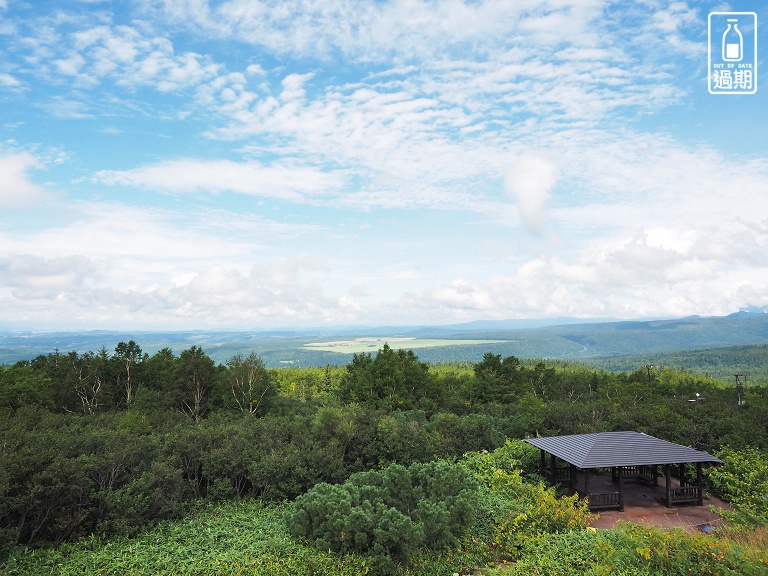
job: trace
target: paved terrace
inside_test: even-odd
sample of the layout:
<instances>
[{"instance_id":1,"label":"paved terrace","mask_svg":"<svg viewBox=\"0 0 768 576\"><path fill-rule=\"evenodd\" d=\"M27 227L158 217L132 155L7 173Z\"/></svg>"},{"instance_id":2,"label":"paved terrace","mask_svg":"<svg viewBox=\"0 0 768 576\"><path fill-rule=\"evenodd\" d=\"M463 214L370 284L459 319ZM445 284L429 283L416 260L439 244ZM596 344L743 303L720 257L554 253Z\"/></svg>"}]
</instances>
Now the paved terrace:
<instances>
[{"instance_id":1,"label":"paved terrace","mask_svg":"<svg viewBox=\"0 0 768 576\"><path fill-rule=\"evenodd\" d=\"M612 510L601 511L597 520L590 523L593 528L604 529L616 527L621 521L663 528L682 528L690 532L694 532L719 525L722 521L717 513L710 511L710 506L721 509L729 509L729 505L714 496L705 494L704 505L688 504L679 504L669 509L663 502L665 495L664 477L662 477L657 487L635 483L625 483L624 487L625 493L624 497L625 507L623 512ZM615 490L615 485L612 481L610 471L592 475L590 481L596 492ZM678 487L680 482L674 477L671 486Z\"/></svg>"}]
</instances>

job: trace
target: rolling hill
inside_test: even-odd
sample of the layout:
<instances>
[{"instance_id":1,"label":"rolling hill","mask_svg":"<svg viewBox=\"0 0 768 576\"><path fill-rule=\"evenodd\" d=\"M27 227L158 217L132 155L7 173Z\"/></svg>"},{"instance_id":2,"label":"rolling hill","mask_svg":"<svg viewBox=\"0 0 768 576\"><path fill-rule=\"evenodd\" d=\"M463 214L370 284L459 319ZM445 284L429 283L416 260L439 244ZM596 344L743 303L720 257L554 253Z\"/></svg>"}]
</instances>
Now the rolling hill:
<instances>
[{"instance_id":1,"label":"rolling hill","mask_svg":"<svg viewBox=\"0 0 768 576\"><path fill-rule=\"evenodd\" d=\"M397 327L376 327L314 330L270 331L113 332L107 331L38 333L32 332L0 332L0 363L7 364L55 351L113 349L118 342L133 339L150 355L163 347L170 347L177 353L193 345L200 345L216 362L223 362L237 352L255 350L270 368L291 365L309 366L340 365L348 363L352 356L352 349L334 348L322 344L368 337L372 353L391 339L394 347L413 347L422 360L431 362L478 361L485 352L528 358L542 358L584 361L594 361L627 357L660 357L666 354L768 344L768 313L739 313L724 317L690 317L678 319L581 323L563 319L561 325L535 326L523 321L487 322L447 326ZM749 355L758 359L766 355L759 351Z\"/></svg>"}]
</instances>

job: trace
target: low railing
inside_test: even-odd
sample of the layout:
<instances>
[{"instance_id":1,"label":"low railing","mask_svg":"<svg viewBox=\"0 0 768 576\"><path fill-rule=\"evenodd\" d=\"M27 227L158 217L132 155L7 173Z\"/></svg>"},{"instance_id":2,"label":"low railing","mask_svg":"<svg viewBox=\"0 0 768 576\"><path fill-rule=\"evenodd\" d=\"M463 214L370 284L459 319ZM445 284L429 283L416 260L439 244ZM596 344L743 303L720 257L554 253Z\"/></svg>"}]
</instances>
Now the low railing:
<instances>
[{"instance_id":1,"label":"low railing","mask_svg":"<svg viewBox=\"0 0 768 576\"><path fill-rule=\"evenodd\" d=\"M697 486L684 486L686 487L674 488L671 491L671 499L672 503L697 502L699 501L699 490Z\"/></svg>"},{"instance_id":2,"label":"low railing","mask_svg":"<svg viewBox=\"0 0 768 576\"><path fill-rule=\"evenodd\" d=\"M546 478L552 483L566 483L570 482L570 467L557 467L555 471L554 477L550 468L545 469L543 472Z\"/></svg>"},{"instance_id":3,"label":"low railing","mask_svg":"<svg viewBox=\"0 0 768 576\"><path fill-rule=\"evenodd\" d=\"M653 468L649 466L627 466L622 469L623 480L628 481L636 481L645 484L653 484L655 480L655 474ZM616 482L617 478L615 470L612 478Z\"/></svg>"},{"instance_id":4,"label":"low railing","mask_svg":"<svg viewBox=\"0 0 768 576\"><path fill-rule=\"evenodd\" d=\"M555 482L569 482L571 477L571 472L570 467L558 467L556 469Z\"/></svg>"},{"instance_id":5,"label":"low railing","mask_svg":"<svg viewBox=\"0 0 768 576\"><path fill-rule=\"evenodd\" d=\"M613 509L620 509L620 492L611 492L609 493L597 493L589 494L588 498L590 510Z\"/></svg>"}]
</instances>

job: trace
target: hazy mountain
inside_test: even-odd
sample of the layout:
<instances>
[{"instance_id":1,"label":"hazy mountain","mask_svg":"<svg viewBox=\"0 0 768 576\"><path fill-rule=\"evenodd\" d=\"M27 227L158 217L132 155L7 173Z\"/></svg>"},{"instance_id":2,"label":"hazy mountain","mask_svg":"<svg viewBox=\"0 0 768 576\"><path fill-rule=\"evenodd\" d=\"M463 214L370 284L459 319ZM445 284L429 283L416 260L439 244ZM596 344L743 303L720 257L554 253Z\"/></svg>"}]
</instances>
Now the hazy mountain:
<instances>
[{"instance_id":1,"label":"hazy mountain","mask_svg":"<svg viewBox=\"0 0 768 576\"><path fill-rule=\"evenodd\" d=\"M760 344L768 343L768 313L740 312L724 317L690 317L664 320L602 321L588 322L579 319L483 321L448 326L366 327L256 331L126 332L99 331L79 332L0 332L0 363L9 363L53 352L99 350L102 346L111 352L118 342L133 339L150 355L163 347L170 347L177 353L193 345L199 345L218 362L223 362L237 351L256 350L269 366L283 366L292 362L303 366L347 363L351 355L303 348L306 343L363 337L409 337L423 339L463 340L454 345L417 349L418 356L426 361L479 360L486 351L523 358L540 357L579 360ZM466 340L498 340L492 344L470 344ZM556 321L558 325L545 325Z\"/></svg>"}]
</instances>

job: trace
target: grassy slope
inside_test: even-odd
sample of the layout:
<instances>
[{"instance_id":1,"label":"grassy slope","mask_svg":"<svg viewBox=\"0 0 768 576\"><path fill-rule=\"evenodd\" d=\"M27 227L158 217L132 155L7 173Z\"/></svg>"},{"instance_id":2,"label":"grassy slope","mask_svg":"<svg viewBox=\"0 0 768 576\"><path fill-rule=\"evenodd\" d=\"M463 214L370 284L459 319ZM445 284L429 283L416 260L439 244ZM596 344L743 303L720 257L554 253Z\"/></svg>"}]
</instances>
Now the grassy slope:
<instances>
[{"instance_id":1,"label":"grassy slope","mask_svg":"<svg viewBox=\"0 0 768 576\"><path fill-rule=\"evenodd\" d=\"M321 552L292 540L286 531L283 516L287 504L264 506L254 500L206 507L185 520L165 523L134 539L114 539L102 542L95 538L75 544L67 544L54 549L30 551L19 550L5 565L0 564L0 573L9 576L31 576L56 574L60 576L89 575L161 575L166 576L195 575L204 576L247 575L291 576L302 575L357 576L368 573L369 561L361 556L343 556ZM468 568L467 561L472 559L471 555L446 553L442 555L428 555L414 561L415 566L404 567L401 573L416 576L430 576L434 574L448 574Z\"/></svg>"}]
</instances>

